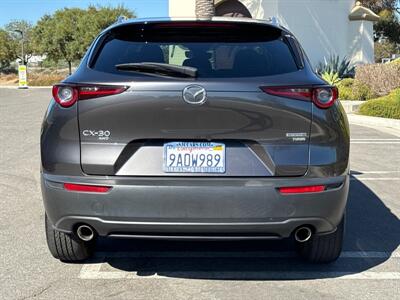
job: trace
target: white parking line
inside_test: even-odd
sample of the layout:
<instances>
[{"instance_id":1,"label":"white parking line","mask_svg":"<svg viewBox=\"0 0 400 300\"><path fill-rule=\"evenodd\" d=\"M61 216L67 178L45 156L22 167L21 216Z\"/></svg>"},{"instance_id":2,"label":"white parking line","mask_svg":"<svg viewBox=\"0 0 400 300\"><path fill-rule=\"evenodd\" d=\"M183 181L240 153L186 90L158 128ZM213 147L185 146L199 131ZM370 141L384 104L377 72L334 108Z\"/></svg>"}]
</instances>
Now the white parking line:
<instances>
[{"instance_id":1,"label":"white parking line","mask_svg":"<svg viewBox=\"0 0 400 300\"><path fill-rule=\"evenodd\" d=\"M400 170L390 171L362 171L352 170L350 175L357 176L364 174L385 174L400 173Z\"/></svg>"},{"instance_id":2,"label":"white parking line","mask_svg":"<svg viewBox=\"0 0 400 300\"><path fill-rule=\"evenodd\" d=\"M353 138L355 139L350 139L350 143L353 144L400 144L400 139L396 138Z\"/></svg>"},{"instance_id":3,"label":"white parking line","mask_svg":"<svg viewBox=\"0 0 400 300\"><path fill-rule=\"evenodd\" d=\"M239 279L293 279L297 280L308 279L323 279L334 278L338 279L381 280L400 280L400 272L379 272L367 271L361 272L321 271L223 271L219 272L215 271L211 272L201 271L168 271L168 276L164 276L156 274L147 276L136 275L136 272L122 271L100 271L103 264L101 261L100 263L86 264L82 266L79 276L80 279L98 279L102 280L113 279L167 279L173 277L203 278L222 279L230 278ZM201 252L197 253L191 252L117 252L115 253L97 253L95 257L108 258L187 258L230 258L234 257L241 258L249 257L264 258L274 258L278 257L287 258L294 257L296 253L290 252ZM341 258L352 258L356 259L375 258L387 259L392 258L400 258L400 252L346 251L342 253Z\"/></svg>"},{"instance_id":4,"label":"white parking line","mask_svg":"<svg viewBox=\"0 0 400 300\"><path fill-rule=\"evenodd\" d=\"M351 144L400 144L400 142L366 142L368 141L363 142L359 141L361 142L351 142Z\"/></svg>"},{"instance_id":5,"label":"white parking line","mask_svg":"<svg viewBox=\"0 0 400 300\"><path fill-rule=\"evenodd\" d=\"M398 138L351 138L350 141L400 141L400 139Z\"/></svg>"},{"instance_id":6,"label":"white parking line","mask_svg":"<svg viewBox=\"0 0 400 300\"><path fill-rule=\"evenodd\" d=\"M384 177L380 178L370 177L360 177L356 176L349 179L352 181L356 180L359 181L395 181L400 180L400 177ZM354 176L353 174L352 176Z\"/></svg>"}]
</instances>

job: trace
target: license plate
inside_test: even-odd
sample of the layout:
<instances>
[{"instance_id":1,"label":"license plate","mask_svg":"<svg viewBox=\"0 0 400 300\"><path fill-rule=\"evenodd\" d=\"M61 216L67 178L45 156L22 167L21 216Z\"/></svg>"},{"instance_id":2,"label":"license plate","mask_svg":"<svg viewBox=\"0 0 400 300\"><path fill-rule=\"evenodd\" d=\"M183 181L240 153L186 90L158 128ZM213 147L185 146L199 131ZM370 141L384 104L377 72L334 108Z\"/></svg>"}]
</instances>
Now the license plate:
<instances>
[{"instance_id":1,"label":"license plate","mask_svg":"<svg viewBox=\"0 0 400 300\"><path fill-rule=\"evenodd\" d=\"M225 173L225 145L221 143L207 142L172 142L164 144L164 156L163 171L169 173Z\"/></svg>"}]
</instances>

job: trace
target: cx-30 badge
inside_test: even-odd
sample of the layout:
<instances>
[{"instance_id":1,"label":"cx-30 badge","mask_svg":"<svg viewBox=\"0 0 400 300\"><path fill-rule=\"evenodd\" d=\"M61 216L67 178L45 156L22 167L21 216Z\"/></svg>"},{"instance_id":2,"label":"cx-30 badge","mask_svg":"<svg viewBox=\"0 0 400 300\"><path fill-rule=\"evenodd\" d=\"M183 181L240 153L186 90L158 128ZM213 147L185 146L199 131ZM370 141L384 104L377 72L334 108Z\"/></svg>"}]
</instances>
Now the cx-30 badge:
<instances>
[{"instance_id":1,"label":"cx-30 badge","mask_svg":"<svg viewBox=\"0 0 400 300\"><path fill-rule=\"evenodd\" d=\"M190 104L199 105L204 104L207 99L207 95L206 90L202 86L196 85L190 85L186 87L185 87L183 91L183 98L185 102Z\"/></svg>"}]
</instances>

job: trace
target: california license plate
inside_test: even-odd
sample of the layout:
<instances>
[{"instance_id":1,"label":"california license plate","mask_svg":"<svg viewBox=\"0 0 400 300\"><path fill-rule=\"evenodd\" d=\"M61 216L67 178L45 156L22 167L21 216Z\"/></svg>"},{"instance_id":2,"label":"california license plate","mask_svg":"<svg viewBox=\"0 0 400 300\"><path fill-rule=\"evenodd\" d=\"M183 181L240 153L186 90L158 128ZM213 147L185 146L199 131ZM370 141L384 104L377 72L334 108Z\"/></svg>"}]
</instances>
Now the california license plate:
<instances>
[{"instance_id":1,"label":"california license plate","mask_svg":"<svg viewBox=\"0 0 400 300\"><path fill-rule=\"evenodd\" d=\"M164 144L164 154L163 171L169 173L225 173L225 145L221 143L207 142L172 142Z\"/></svg>"}]
</instances>

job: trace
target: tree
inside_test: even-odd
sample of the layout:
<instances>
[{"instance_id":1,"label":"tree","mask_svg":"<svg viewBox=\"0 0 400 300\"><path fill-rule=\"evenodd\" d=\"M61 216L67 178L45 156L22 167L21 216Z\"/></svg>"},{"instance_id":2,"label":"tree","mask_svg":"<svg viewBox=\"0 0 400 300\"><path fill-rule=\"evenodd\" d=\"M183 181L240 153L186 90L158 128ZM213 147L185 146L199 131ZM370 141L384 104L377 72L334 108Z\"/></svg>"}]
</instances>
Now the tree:
<instances>
[{"instance_id":1,"label":"tree","mask_svg":"<svg viewBox=\"0 0 400 300\"><path fill-rule=\"evenodd\" d=\"M362 3L365 7L367 7L380 16L380 20L375 23L374 27L375 35L375 39L378 40L384 38L388 39L389 42L397 44L400 44L400 23L399 19L398 14L400 14L400 1L396 0L363 0Z\"/></svg>"},{"instance_id":2,"label":"tree","mask_svg":"<svg viewBox=\"0 0 400 300\"><path fill-rule=\"evenodd\" d=\"M10 35L6 30L0 29L0 69L2 69L9 66L12 61L16 59L17 56L16 51L16 47L15 42Z\"/></svg>"},{"instance_id":3,"label":"tree","mask_svg":"<svg viewBox=\"0 0 400 300\"><path fill-rule=\"evenodd\" d=\"M135 16L134 12L131 11L120 5L121 6L113 7L89 6L86 12L86 17L82 18L79 28L82 30L79 34L86 36L86 43L81 44L81 52L85 53L90 44L102 30L115 23L118 17L123 16L130 18L134 18Z\"/></svg>"},{"instance_id":4,"label":"tree","mask_svg":"<svg viewBox=\"0 0 400 300\"><path fill-rule=\"evenodd\" d=\"M215 15L215 11L214 0L196 0L195 3L195 12L197 17L206 18L210 18L214 16Z\"/></svg>"},{"instance_id":5,"label":"tree","mask_svg":"<svg viewBox=\"0 0 400 300\"><path fill-rule=\"evenodd\" d=\"M388 10L384 10L379 13L380 19L374 26L375 35L376 39L380 39L385 38L390 42L399 45L400 43L400 23L398 19L393 11L392 12Z\"/></svg>"},{"instance_id":6,"label":"tree","mask_svg":"<svg viewBox=\"0 0 400 300\"><path fill-rule=\"evenodd\" d=\"M377 14L379 14L381 11L386 10L393 12L397 11L397 13L400 13L400 4L398 0L363 0L362 3L363 6L367 7Z\"/></svg>"},{"instance_id":7,"label":"tree","mask_svg":"<svg viewBox=\"0 0 400 300\"><path fill-rule=\"evenodd\" d=\"M394 43L392 43L385 41L381 41L383 42L375 42L374 46L375 58L375 62L377 63L381 63L382 61L382 59L391 57L391 55L397 51L396 46Z\"/></svg>"},{"instance_id":8,"label":"tree","mask_svg":"<svg viewBox=\"0 0 400 300\"><path fill-rule=\"evenodd\" d=\"M15 20L5 25L5 29L9 34L12 39L15 43L11 43L13 47L16 47L15 51L17 54L16 58L18 58L26 65L31 57L32 57L34 53L34 49L32 43L32 32L33 28L32 24L24 20ZM22 54L22 47L23 49L23 57Z\"/></svg>"},{"instance_id":9,"label":"tree","mask_svg":"<svg viewBox=\"0 0 400 300\"><path fill-rule=\"evenodd\" d=\"M380 20L374 24L375 55L375 62L381 62L383 58L389 58L392 54L400 52L400 23L399 19L400 9L400 2L397 0L363 0L362 4L367 7L380 16Z\"/></svg>"},{"instance_id":10,"label":"tree","mask_svg":"<svg viewBox=\"0 0 400 300\"><path fill-rule=\"evenodd\" d=\"M46 15L39 20L34 30L34 40L40 52L46 54L50 60L57 61L64 59L68 64L70 75L72 71L72 63L82 58L93 39L104 29L113 23L119 15L125 15L128 17L134 17L134 13L121 6L116 8L106 7L97 7L91 6L87 9L71 8L65 8L61 10L57 10L53 15Z\"/></svg>"}]
</instances>

